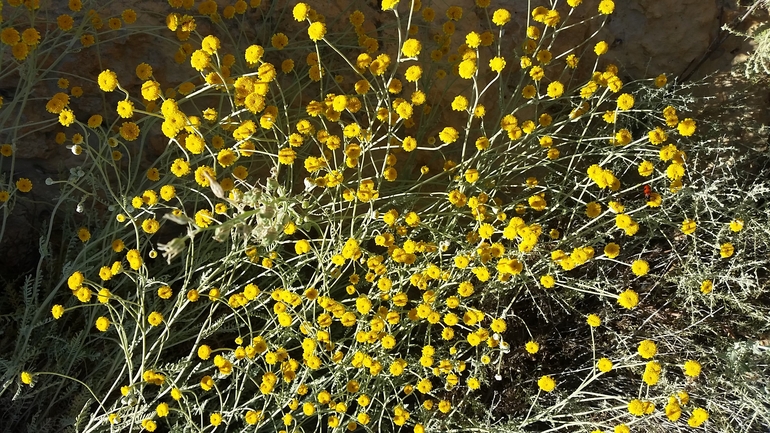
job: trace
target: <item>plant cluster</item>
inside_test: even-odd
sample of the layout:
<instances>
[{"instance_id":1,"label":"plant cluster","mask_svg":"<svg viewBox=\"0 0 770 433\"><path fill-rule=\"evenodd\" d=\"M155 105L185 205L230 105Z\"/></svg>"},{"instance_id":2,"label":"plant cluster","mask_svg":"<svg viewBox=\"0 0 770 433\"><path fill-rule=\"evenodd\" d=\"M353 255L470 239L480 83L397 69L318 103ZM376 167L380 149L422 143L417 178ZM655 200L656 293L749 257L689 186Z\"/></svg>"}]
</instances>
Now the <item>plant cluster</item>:
<instances>
[{"instance_id":1,"label":"plant cluster","mask_svg":"<svg viewBox=\"0 0 770 433\"><path fill-rule=\"evenodd\" d=\"M104 59L96 75L58 79L59 90L43 101L57 140L80 159L68 177L45 182L62 190L58 206L83 213L67 248L55 253L46 235L36 276L27 280L28 304L1 392L16 388L22 402L77 393L67 422L77 431L442 431L468 428L629 433L633 431L724 431L749 409L714 400L740 393L710 384L728 367L699 335L701 324L748 306L756 295L767 241L755 238L768 212L747 202L766 198L767 188L739 185L734 169L715 170L713 149L693 111L693 99L662 75L630 82L607 58L610 44L595 37L616 9L613 1L556 0L529 5L523 35L511 34L513 11L477 0L472 8L383 0L380 10L350 8L334 18L305 3L265 5L258 0L229 2L169 0L163 26L133 26L145 12L128 9L108 19L78 0L34 37L18 23L46 16L36 1L7 1L2 24L3 62L21 74L61 46L93 51L120 35L157 33L183 81L175 82L155 64L130 65L134 76L116 59ZM13 177L14 145L4 145L0 200L6 214L33 186L28 179ZM78 108L78 79L105 103L99 113ZM570 31L577 27L593 28L594 37L574 43ZM770 417L766 397L755 405L758 426ZM51 355L39 347L42 333L61 346ZM747 314L757 322L765 312L758 306Z\"/></svg>"}]
</instances>

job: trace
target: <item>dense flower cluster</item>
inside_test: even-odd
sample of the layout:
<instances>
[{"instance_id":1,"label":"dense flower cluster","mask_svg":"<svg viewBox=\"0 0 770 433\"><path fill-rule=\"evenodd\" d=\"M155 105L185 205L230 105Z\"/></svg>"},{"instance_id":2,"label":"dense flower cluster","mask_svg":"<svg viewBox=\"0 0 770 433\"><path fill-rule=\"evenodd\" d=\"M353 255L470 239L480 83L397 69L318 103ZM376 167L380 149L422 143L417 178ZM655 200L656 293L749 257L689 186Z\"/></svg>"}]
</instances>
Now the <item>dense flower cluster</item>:
<instances>
[{"instance_id":1,"label":"dense flower cluster","mask_svg":"<svg viewBox=\"0 0 770 433\"><path fill-rule=\"evenodd\" d=\"M45 100L45 110L63 131L57 139L94 170L110 201L108 230L85 225L77 232L92 261L67 268L68 294L47 307L58 324L89 309L89 326L126 361L114 387L124 397L100 396L104 409L87 419L92 429L141 428L148 431L191 424L208 429L233 429L391 431L402 427L417 432L464 427L487 386L513 371L511 359L538 367L516 370L530 408L520 425L531 428L573 399L586 399L591 410L602 407L585 425L621 433L634 423L675 422L686 412L690 428L709 420L707 409L689 407L689 394L668 392L697 382L711 367L676 349L643 323L633 342L619 338L616 350L597 342L642 314L664 265L646 242L653 231L694 241L701 227L697 217L667 207L687 185L691 167L687 154L699 124L670 106L651 106L646 94L665 91L666 75L627 84L607 56L612 48L605 40L557 51L558 30L576 24L574 13L600 25L616 9L613 0L535 6L514 51L509 49L512 10L476 0L477 13L490 28L468 20L469 11L454 5L442 11L416 1L385 0L378 12L394 18L384 29L399 38L380 39L368 11L348 10L344 20L335 20L301 1L263 39L226 34L266 8L259 0L231 2L171 0L162 35L177 42L169 56L190 79L173 84L158 65L131 65L129 77L116 59L89 78L110 103L101 114L80 112L66 77L56 83L61 90ZM536 317L560 314L549 310L577 312L585 352L575 357L585 365L562 371L546 362L556 343L529 329ZM80 0L68 1L73 14L59 16L56 32L76 32L81 15L95 30L79 38L84 49L96 43L101 17L80 13ZM735 240L745 223L735 215L708 253L727 261L742 248ZM40 36L4 26L0 40L17 52L36 49ZM111 32L124 31L143 15L128 10L106 21ZM0 203L33 189L29 179L20 178L0 192ZM150 142L158 157L137 162L135 153ZM703 297L717 289L711 280L700 281L694 292ZM599 285L583 275L602 275L617 282ZM631 385L612 377L621 369L634 379ZM36 377L24 371L21 382L30 385ZM3 158L13 156L14 147L0 148ZM565 426L557 416L547 422Z\"/></svg>"}]
</instances>

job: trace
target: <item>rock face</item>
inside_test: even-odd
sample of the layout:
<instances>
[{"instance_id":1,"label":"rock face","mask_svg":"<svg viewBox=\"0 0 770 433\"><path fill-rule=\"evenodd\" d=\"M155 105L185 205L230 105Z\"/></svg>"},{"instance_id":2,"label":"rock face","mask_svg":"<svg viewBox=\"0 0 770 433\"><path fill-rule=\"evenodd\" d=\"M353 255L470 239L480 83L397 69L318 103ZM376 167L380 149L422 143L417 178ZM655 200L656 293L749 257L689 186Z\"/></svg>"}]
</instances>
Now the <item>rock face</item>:
<instances>
[{"instance_id":1,"label":"rock face","mask_svg":"<svg viewBox=\"0 0 770 433\"><path fill-rule=\"evenodd\" d=\"M615 47L610 53L622 70L633 79L645 78L665 73L677 76L685 72L692 63L698 61L706 55L721 26L719 0L682 0L676 1L642 0L630 2L617 2L616 11L611 17L606 28L609 33L606 40L611 41Z\"/></svg>"}]
</instances>

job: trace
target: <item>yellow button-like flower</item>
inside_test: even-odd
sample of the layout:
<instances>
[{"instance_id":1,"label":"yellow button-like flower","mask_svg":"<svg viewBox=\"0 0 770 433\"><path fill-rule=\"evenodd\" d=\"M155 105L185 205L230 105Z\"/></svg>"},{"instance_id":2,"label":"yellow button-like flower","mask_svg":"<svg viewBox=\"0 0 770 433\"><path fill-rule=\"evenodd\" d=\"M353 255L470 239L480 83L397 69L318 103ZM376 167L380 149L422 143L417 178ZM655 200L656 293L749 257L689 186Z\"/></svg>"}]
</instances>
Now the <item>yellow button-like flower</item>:
<instances>
[{"instance_id":1,"label":"yellow button-like flower","mask_svg":"<svg viewBox=\"0 0 770 433\"><path fill-rule=\"evenodd\" d=\"M163 316L161 313L157 312L152 312L148 317L148 323L153 326L157 326L161 324L163 320Z\"/></svg>"},{"instance_id":2,"label":"yellow button-like flower","mask_svg":"<svg viewBox=\"0 0 770 433\"><path fill-rule=\"evenodd\" d=\"M647 274L649 270L649 265L647 261L643 260L635 260L632 264L631 268L634 275L639 276L643 276Z\"/></svg>"},{"instance_id":3,"label":"yellow button-like flower","mask_svg":"<svg viewBox=\"0 0 770 433\"><path fill-rule=\"evenodd\" d=\"M628 309L632 309L637 306L639 301L639 297L637 293L631 289L627 289L618 296L618 303L623 307Z\"/></svg>"},{"instance_id":4,"label":"yellow button-like flower","mask_svg":"<svg viewBox=\"0 0 770 433\"><path fill-rule=\"evenodd\" d=\"M498 26L503 26L511 20L511 14L508 10L504 9L497 9L493 14L492 22Z\"/></svg>"},{"instance_id":5,"label":"yellow button-like flower","mask_svg":"<svg viewBox=\"0 0 770 433\"><path fill-rule=\"evenodd\" d=\"M96 328L101 332L105 332L109 329L110 325L110 320L107 318L102 316L97 319L95 323Z\"/></svg>"},{"instance_id":6,"label":"yellow button-like flower","mask_svg":"<svg viewBox=\"0 0 770 433\"><path fill-rule=\"evenodd\" d=\"M734 246L730 243L724 243L720 245L720 256L723 258L727 258L731 257L734 253Z\"/></svg>"},{"instance_id":7,"label":"yellow button-like flower","mask_svg":"<svg viewBox=\"0 0 770 433\"><path fill-rule=\"evenodd\" d=\"M647 339L640 342L638 348L638 352L642 358L649 359L655 356L657 352L657 345L652 341Z\"/></svg>"},{"instance_id":8,"label":"yellow button-like flower","mask_svg":"<svg viewBox=\"0 0 770 433\"><path fill-rule=\"evenodd\" d=\"M24 384L29 385L32 383L33 378L32 374L26 371L23 371L20 376L20 379Z\"/></svg>"},{"instance_id":9,"label":"yellow button-like flower","mask_svg":"<svg viewBox=\"0 0 770 433\"><path fill-rule=\"evenodd\" d=\"M597 369L602 372L608 372L612 370L613 366L613 365L612 361L607 358L600 358L597 362Z\"/></svg>"},{"instance_id":10,"label":"yellow button-like flower","mask_svg":"<svg viewBox=\"0 0 770 433\"><path fill-rule=\"evenodd\" d=\"M550 83L547 88L547 92L548 96L552 98L556 98L560 97L563 93L564 89L564 85L557 81L553 81L555 82Z\"/></svg>"},{"instance_id":11,"label":"yellow button-like flower","mask_svg":"<svg viewBox=\"0 0 770 433\"><path fill-rule=\"evenodd\" d=\"M546 375L541 377L538 381L538 387L542 390L546 392L550 392L554 390L556 385L556 383L552 377Z\"/></svg>"},{"instance_id":12,"label":"yellow button-like flower","mask_svg":"<svg viewBox=\"0 0 770 433\"><path fill-rule=\"evenodd\" d=\"M601 319L598 315L594 314L588 314L586 322L592 327L597 327L601 325Z\"/></svg>"},{"instance_id":13,"label":"yellow button-like flower","mask_svg":"<svg viewBox=\"0 0 770 433\"><path fill-rule=\"evenodd\" d=\"M692 360L687 360L684 364L683 369L684 367L684 374L691 377L696 377L700 375L701 371L701 365L698 361Z\"/></svg>"},{"instance_id":14,"label":"yellow button-like flower","mask_svg":"<svg viewBox=\"0 0 770 433\"><path fill-rule=\"evenodd\" d=\"M107 92L112 92L117 88L118 84L118 79L116 74L112 70L107 69L100 73L97 79L98 84L101 90Z\"/></svg>"},{"instance_id":15,"label":"yellow button-like flower","mask_svg":"<svg viewBox=\"0 0 770 433\"><path fill-rule=\"evenodd\" d=\"M631 94L625 93L618 97L617 102L617 106L619 110L628 110L633 108L635 102L634 98Z\"/></svg>"},{"instance_id":16,"label":"yellow button-like flower","mask_svg":"<svg viewBox=\"0 0 770 433\"><path fill-rule=\"evenodd\" d=\"M601 0L601 1L598 8L600 14L607 15L614 13L615 5L613 0Z\"/></svg>"},{"instance_id":17,"label":"yellow button-like flower","mask_svg":"<svg viewBox=\"0 0 770 433\"><path fill-rule=\"evenodd\" d=\"M545 288L551 288L555 286L555 280L553 276L549 275L542 275L540 279L540 284Z\"/></svg>"},{"instance_id":18,"label":"yellow button-like flower","mask_svg":"<svg viewBox=\"0 0 770 433\"><path fill-rule=\"evenodd\" d=\"M314 22L309 26L308 31L308 35L311 40L315 42L319 41L319 40L323 39L326 33L326 27L324 23L320 22Z\"/></svg>"},{"instance_id":19,"label":"yellow button-like flower","mask_svg":"<svg viewBox=\"0 0 770 433\"><path fill-rule=\"evenodd\" d=\"M406 57L410 58L414 58L418 56L421 52L422 46L419 40L412 38L405 40L402 50L402 54Z\"/></svg>"}]
</instances>

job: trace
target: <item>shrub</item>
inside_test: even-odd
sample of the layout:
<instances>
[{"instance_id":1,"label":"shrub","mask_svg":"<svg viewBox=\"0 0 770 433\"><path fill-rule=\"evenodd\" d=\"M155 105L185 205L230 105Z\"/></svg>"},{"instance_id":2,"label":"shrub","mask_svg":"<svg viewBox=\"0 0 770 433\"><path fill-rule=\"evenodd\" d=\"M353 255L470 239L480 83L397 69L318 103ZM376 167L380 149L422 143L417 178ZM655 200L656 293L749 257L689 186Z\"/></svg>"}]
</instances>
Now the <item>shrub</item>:
<instances>
[{"instance_id":1,"label":"shrub","mask_svg":"<svg viewBox=\"0 0 770 433\"><path fill-rule=\"evenodd\" d=\"M459 34L467 10L454 6L442 11L414 2L383 1L381 11L348 10L334 17L303 3L288 6L239 1L220 10L216 2L171 1L164 28L130 27L144 12L125 11L100 30L98 14L81 11L57 19L59 29L43 33L40 46L78 40L85 50L98 50L113 33L161 35L158 50L172 58L185 81L175 86L147 62L136 66L136 78L123 75L119 59L107 59L89 79L105 105L99 113L82 109L64 92L47 99L52 118L81 162L66 179L47 182L62 187L58 207L82 211L86 223L67 215L60 220L78 233L61 251L50 251L51 232L43 238L41 265L24 286L25 304L13 353L5 362L5 390L20 386L21 406L50 417L40 406L67 408L56 422L83 431L134 430L310 430L415 431L501 427L522 430L643 431L729 428L746 409L714 400L739 395L740 383L726 391L704 379L723 375L725 351L711 350L701 328L718 329L716 319L741 310L756 324L767 310L752 305L760 269L767 249L766 211L749 201L766 199L767 187L749 185L738 169L712 165L727 149L713 149L705 134L709 125L692 115L694 99L664 75L626 82L606 59L607 42L590 40L564 46L563 36L582 19L601 28L615 8L612 0L533 7L523 38L511 52L509 11L476 1L479 24ZM21 179L5 190L10 204L31 187ZM3 41L16 41L10 26L24 8L3 26ZM768 417L766 396L756 406L760 423Z\"/></svg>"}]
</instances>

